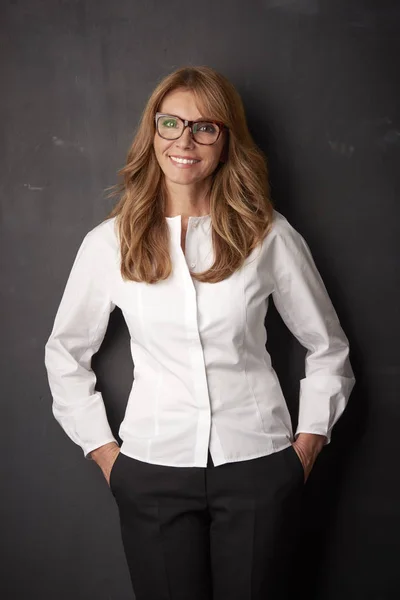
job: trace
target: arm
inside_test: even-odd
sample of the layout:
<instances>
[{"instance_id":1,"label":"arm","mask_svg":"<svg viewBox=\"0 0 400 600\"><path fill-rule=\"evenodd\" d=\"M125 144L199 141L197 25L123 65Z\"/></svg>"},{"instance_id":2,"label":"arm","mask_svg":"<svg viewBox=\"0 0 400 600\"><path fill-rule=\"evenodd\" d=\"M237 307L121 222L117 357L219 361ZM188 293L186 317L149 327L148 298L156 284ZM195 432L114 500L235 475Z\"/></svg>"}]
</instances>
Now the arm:
<instances>
[{"instance_id":1,"label":"arm","mask_svg":"<svg viewBox=\"0 0 400 600\"><path fill-rule=\"evenodd\" d=\"M272 242L272 269L274 281L273 301L286 325L296 338L307 350L305 365L305 376L300 382L299 413L298 425L295 434L296 446L317 454L322 447L330 442L332 429L344 410L355 382L354 375L349 360L349 344L322 279L318 271L308 246L304 239L285 219L278 224L278 230Z\"/></svg>"},{"instance_id":2,"label":"arm","mask_svg":"<svg viewBox=\"0 0 400 600\"><path fill-rule=\"evenodd\" d=\"M116 307L110 299L109 288L109 274L107 270L107 245L102 237L104 230L99 226L87 234L81 244L70 272L56 316L52 330L45 347L45 362L49 384L53 399L52 409L54 416L69 437L82 448L85 458L92 460L91 451L110 442L117 444L109 425L101 393L95 390L96 377L91 367L92 356L98 351L107 329L110 313Z\"/></svg>"}]
</instances>

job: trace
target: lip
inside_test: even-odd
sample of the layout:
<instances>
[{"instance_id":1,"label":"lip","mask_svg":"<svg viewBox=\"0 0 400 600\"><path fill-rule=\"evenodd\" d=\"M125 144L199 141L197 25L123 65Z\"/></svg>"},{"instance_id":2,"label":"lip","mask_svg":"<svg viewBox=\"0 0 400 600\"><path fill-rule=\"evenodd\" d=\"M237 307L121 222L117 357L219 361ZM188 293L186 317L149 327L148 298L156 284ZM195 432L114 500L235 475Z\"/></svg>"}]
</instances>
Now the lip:
<instances>
[{"instance_id":1,"label":"lip","mask_svg":"<svg viewBox=\"0 0 400 600\"><path fill-rule=\"evenodd\" d=\"M189 156L175 155L169 155L167 156L181 159L192 160L199 160L197 161L201 160L196 157Z\"/></svg>"},{"instance_id":2,"label":"lip","mask_svg":"<svg viewBox=\"0 0 400 600\"><path fill-rule=\"evenodd\" d=\"M179 163L172 160L171 156L173 156L179 158L184 158L188 160L199 160L200 162L200 159L195 159L187 157L182 157L175 155L169 155L169 159L170 159L172 165L179 169L188 169L193 168L199 164L199 162L193 163Z\"/></svg>"}]
</instances>

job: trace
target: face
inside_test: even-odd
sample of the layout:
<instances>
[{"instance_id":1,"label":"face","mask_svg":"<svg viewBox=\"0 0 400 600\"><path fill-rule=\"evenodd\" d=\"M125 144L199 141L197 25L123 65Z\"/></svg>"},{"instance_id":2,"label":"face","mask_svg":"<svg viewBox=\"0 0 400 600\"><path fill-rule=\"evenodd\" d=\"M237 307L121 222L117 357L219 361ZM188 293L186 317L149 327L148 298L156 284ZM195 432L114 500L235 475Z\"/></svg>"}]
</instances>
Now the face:
<instances>
[{"instance_id":1,"label":"face","mask_svg":"<svg viewBox=\"0 0 400 600\"><path fill-rule=\"evenodd\" d=\"M191 136L190 129L186 127L181 137L175 140L165 140L155 132L154 141L154 149L159 164L165 176L167 186L186 185L196 186L200 183L205 181L212 175L219 163L224 145L225 139L225 130L222 131L217 141L211 145L204 145L196 143ZM183 119L194 120L205 118L212 119L212 115L202 115L196 105L193 93L189 90L174 90L165 96L157 112L179 116ZM198 160L193 164L184 164L175 162L170 156Z\"/></svg>"}]
</instances>

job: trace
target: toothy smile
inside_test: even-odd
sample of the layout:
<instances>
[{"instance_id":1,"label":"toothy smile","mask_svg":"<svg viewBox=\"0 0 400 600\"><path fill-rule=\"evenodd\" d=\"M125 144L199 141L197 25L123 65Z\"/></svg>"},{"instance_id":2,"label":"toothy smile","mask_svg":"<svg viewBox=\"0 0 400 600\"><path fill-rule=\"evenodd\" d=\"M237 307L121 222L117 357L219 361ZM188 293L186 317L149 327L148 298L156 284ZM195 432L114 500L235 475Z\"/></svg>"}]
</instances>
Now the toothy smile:
<instances>
[{"instance_id":1,"label":"toothy smile","mask_svg":"<svg viewBox=\"0 0 400 600\"><path fill-rule=\"evenodd\" d=\"M170 155L171 160L177 163L184 164L194 164L200 162L200 160L194 159L188 159Z\"/></svg>"}]
</instances>

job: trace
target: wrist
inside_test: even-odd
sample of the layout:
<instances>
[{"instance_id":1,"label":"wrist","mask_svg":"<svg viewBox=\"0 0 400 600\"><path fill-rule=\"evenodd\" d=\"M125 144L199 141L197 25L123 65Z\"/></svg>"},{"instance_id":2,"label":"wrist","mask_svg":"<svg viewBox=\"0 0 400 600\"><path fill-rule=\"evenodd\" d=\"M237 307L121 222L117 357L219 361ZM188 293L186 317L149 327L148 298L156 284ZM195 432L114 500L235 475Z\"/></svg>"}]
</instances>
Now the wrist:
<instances>
[{"instance_id":1,"label":"wrist","mask_svg":"<svg viewBox=\"0 0 400 600\"><path fill-rule=\"evenodd\" d=\"M320 452L324 446L326 441L326 436L324 435L309 433L299 433L296 438L295 443L302 447L303 447L309 451L316 452Z\"/></svg>"},{"instance_id":2,"label":"wrist","mask_svg":"<svg viewBox=\"0 0 400 600\"><path fill-rule=\"evenodd\" d=\"M116 448L120 448L116 442L109 442L95 449L90 452L90 457L97 463L102 460L103 457L111 453L114 453Z\"/></svg>"}]
</instances>

